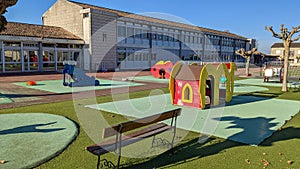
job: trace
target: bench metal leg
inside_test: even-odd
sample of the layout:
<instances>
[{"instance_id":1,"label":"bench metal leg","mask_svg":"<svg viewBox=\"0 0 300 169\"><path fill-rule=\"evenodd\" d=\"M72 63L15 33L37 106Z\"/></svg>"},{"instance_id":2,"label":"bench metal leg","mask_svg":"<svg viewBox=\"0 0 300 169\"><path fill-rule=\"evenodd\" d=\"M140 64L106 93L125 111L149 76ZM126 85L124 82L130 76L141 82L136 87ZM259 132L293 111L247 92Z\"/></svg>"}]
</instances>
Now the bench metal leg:
<instances>
[{"instance_id":1,"label":"bench metal leg","mask_svg":"<svg viewBox=\"0 0 300 169\"><path fill-rule=\"evenodd\" d=\"M100 167L100 155L98 155L97 164L97 169L101 168Z\"/></svg>"},{"instance_id":2,"label":"bench metal leg","mask_svg":"<svg viewBox=\"0 0 300 169\"><path fill-rule=\"evenodd\" d=\"M155 139L155 135L154 135L152 140L152 144L151 148L155 147L154 146Z\"/></svg>"}]
</instances>

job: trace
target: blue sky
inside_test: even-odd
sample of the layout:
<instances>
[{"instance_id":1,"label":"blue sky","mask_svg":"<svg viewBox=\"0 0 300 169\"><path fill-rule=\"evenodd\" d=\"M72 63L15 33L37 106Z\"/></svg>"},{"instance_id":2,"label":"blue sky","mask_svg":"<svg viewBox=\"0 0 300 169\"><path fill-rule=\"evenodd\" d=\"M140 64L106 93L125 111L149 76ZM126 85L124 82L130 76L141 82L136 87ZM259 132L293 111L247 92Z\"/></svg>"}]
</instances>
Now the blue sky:
<instances>
[{"instance_id":1,"label":"blue sky","mask_svg":"<svg viewBox=\"0 0 300 169\"><path fill-rule=\"evenodd\" d=\"M207 1L195 0L117 0L73 0L75 1L129 12L142 14L150 12L163 13L185 19L190 23L198 26L210 28L218 30L228 30L233 33L239 34L248 38L252 38L257 39L259 50L269 54L270 46L275 42L281 42L277 39L272 37L270 32L264 30L265 25L273 26L275 31L279 30L281 24L285 24L287 28L300 25L300 12L299 8L300 4L300 0L288 0L284 1L274 0L273 1L261 0L242 1L238 0L209 0ZM8 11L5 15L8 21L15 22L19 22L37 24L42 24L41 17L44 12L56 2L56 0L18 0L18 2L15 6L8 8ZM285 7L285 12L280 8Z\"/></svg>"}]
</instances>

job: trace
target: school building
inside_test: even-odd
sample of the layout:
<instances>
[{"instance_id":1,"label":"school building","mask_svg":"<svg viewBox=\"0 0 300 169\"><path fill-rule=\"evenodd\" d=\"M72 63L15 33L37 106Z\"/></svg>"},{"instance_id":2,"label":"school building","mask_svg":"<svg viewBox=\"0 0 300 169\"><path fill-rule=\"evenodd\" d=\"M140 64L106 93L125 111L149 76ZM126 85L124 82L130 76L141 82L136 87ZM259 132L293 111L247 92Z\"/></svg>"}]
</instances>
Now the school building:
<instances>
[{"instance_id":1,"label":"school building","mask_svg":"<svg viewBox=\"0 0 300 169\"><path fill-rule=\"evenodd\" d=\"M235 51L241 48L249 50L255 46L255 39L251 39L226 31L222 31L161 19L106 8L67 0L57 0L55 4L48 9L42 16L43 25L36 25L20 23L8 23L6 30L0 32L0 49L1 54L0 63L0 72L56 71L63 69L63 61L68 60L77 60L77 66L86 71L100 71L107 70L111 71L134 70L141 70L148 69L160 60L170 60L174 62L181 60L196 62L226 62L230 61L241 62L245 61L242 57L235 54Z\"/></svg>"}]
</instances>

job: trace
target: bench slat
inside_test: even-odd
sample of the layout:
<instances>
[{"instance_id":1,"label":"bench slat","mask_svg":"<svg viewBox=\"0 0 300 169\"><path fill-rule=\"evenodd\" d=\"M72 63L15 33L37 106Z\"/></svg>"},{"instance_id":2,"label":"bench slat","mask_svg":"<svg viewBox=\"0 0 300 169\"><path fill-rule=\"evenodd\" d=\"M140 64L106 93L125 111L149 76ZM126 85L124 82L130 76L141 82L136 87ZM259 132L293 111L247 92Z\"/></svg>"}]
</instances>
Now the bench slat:
<instances>
[{"instance_id":1,"label":"bench slat","mask_svg":"<svg viewBox=\"0 0 300 169\"><path fill-rule=\"evenodd\" d=\"M125 122L118 125L106 128L103 129L103 134L102 138L106 138L117 134L117 133L120 129L121 125L122 127L122 133L139 128L145 126L159 122L164 120L169 119L173 117L179 116L181 113L181 108L179 108L174 110L173 110L159 114L158 114L143 118L134 120L132 121Z\"/></svg>"}]
</instances>

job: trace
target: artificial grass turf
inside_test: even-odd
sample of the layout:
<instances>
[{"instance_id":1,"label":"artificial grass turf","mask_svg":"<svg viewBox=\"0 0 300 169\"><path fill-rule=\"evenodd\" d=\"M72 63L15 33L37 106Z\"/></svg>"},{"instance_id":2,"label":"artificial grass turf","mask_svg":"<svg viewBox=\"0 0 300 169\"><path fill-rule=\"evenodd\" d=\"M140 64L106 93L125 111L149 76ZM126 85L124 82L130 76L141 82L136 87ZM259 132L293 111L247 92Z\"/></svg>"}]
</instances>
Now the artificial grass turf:
<instances>
[{"instance_id":1,"label":"artificial grass turf","mask_svg":"<svg viewBox=\"0 0 300 169\"><path fill-rule=\"evenodd\" d=\"M128 168L152 168L154 167L159 168L221 168L225 169L230 168L263 168L264 164L262 160L266 160L270 162L267 168L300 168L300 158L298 155L300 151L299 145L300 145L299 133L300 123L300 112L295 117L284 125L282 129L266 140L259 147L254 147L231 141L214 137L210 137L207 141L202 144L198 143L199 134L189 132L186 136L175 149L176 153L172 155L168 152L162 154L157 156L142 159L122 158L122 163ZM60 155L36 168L83 168L95 168L96 162L96 157L84 150L85 146L93 144L92 140L88 137L82 127L80 127L80 132L76 140ZM72 101L65 101L67 102L54 103L37 105L22 107L11 109L0 110L0 113L39 112L51 113L66 116L79 124ZM299 93L291 91L287 93L281 94L279 88L270 88L269 93L275 93L275 97L283 99L300 100ZM112 124L127 120L125 117L105 112L102 112L103 116ZM95 110L84 108L85 105L91 104L91 100L86 99L77 104L77 109L86 113L92 112L97 113ZM128 94L130 98L146 97L152 91L142 91ZM113 98L110 96L96 98L98 103L110 102ZM116 156L110 154L103 156L116 162ZM287 160L293 160L294 164L287 164ZM162 91L168 92L167 88Z\"/></svg>"},{"instance_id":2,"label":"artificial grass turf","mask_svg":"<svg viewBox=\"0 0 300 169\"><path fill-rule=\"evenodd\" d=\"M65 117L52 114L38 113L19 113L15 114L0 114L0 144L2 148L0 150L0 159L7 161L0 166L0 167L4 169L31 168L38 165L43 163L48 160L54 157L61 152L74 140L77 135L77 126L71 121Z\"/></svg>"}]
</instances>

